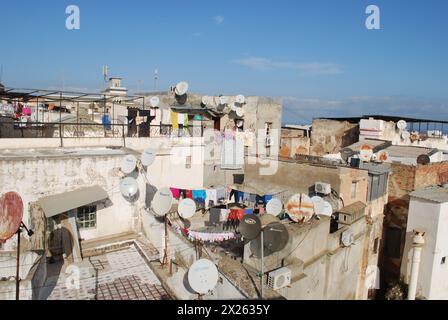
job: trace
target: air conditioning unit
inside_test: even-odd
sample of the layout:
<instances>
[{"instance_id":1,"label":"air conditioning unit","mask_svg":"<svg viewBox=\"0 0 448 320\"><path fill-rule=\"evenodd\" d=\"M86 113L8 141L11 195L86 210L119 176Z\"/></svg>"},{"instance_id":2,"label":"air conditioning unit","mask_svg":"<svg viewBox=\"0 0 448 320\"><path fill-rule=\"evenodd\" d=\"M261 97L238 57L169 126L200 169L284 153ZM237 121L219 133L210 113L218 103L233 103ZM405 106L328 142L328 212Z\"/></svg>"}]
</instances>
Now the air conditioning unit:
<instances>
[{"instance_id":1,"label":"air conditioning unit","mask_svg":"<svg viewBox=\"0 0 448 320\"><path fill-rule=\"evenodd\" d=\"M345 230L341 235L341 242L344 247L348 247L354 244L355 242L355 238L354 233L350 230Z\"/></svg>"},{"instance_id":2,"label":"air conditioning unit","mask_svg":"<svg viewBox=\"0 0 448 320\"><path fill-rule=\"evenodd\" d=\"M327 183L320 182L316 182L315 185L315 192L320 194L329 195L331 192L331 185Z\"/></svg>"},{"instance_id":3,"label":"air conditioning unit","mask_svg":"<svg viewBox=\"0 0 448 320\"><path fill-rule=\"evenodd\" d=\"M279 269L278 269L269 273L268 280L268 285L271 289L276 290L283 288L291 284L291 270L288 268L284 267Z\"/></svg>"}]
</instances>

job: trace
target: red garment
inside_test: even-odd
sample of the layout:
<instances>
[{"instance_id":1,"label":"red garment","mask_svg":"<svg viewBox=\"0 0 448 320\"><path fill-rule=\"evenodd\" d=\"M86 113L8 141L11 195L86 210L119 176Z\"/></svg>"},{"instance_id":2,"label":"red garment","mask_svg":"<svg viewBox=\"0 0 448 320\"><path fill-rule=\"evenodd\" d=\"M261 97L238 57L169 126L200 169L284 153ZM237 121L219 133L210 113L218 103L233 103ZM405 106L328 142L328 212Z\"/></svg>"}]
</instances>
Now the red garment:
<instances>
[{"instance_id":1,"label":"red garment","mask_svg":"<svg viewBox=\"0 0 448 320\"><path fill-rule=\"evenodd\" d=\"M192 190L186 190L186 198L188 198L193 199Z\"/></svg>"},{"instance_id":2,"label":"red garment","mask_svg":"<svg viewBox=\"0 0 448 320\"><path fill-rule=\"evenodd\" d=\"M228 220L237 220L241 221L243 218L245 214L245 210L243 209L230 209L230 211L229 215Z\"/></svg>"}]
</instances>

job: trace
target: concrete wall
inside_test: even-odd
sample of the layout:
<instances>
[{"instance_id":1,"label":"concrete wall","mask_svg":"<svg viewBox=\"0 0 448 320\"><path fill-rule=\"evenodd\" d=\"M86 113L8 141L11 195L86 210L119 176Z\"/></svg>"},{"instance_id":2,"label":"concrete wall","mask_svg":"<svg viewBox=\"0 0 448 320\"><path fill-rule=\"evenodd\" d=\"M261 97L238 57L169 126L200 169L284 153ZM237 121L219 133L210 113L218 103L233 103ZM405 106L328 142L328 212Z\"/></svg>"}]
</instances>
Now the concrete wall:
<instances>
[{"instance_id":1,"label":"concrete wall","mask_svg":"<svg viewBox=\"0 0 448 320\"><path fill-rule=\"evenodd\" d=\"M411 247L413 230L417 229L421 231L425 232L425 244L422 250L417 290L417 296L432 300L438 299L448 300L448 262L442 263L442 257L448 257L448 203L441 204L416 198L412 198L410 202L406 242L401 269L401 274L406 282L409 282L410 268L410 264L412 260L412 251Z\"/></svg>"},{"instance_id":2,"label":"concrete wall","mask_svg":"<svg viewBox=\"0 0 448 320\"><path fill-rule=\"evenodd\" d=\"M296 154L301 155L309 155L310 151L310 147L311 139L308 137L304 136L304 130L296 130L283 128L281 129L280 152L280 156L287 158L294 158Z\"/></svg>"},{"instance_id":3,"label":"concrete wall","mask_svg":"<svg viewBox=\"0 0 448 320\"><path fill-rule=\"evenodd\" d=\"M358 141L359 129L359 125L356 123L350 123L346 121L341 121L322 119L314 119L312 124L311 145L310 154L312 155L321 156L327 154L331 154L338 153L341 149Z\"/></svg>"}]
</instances>

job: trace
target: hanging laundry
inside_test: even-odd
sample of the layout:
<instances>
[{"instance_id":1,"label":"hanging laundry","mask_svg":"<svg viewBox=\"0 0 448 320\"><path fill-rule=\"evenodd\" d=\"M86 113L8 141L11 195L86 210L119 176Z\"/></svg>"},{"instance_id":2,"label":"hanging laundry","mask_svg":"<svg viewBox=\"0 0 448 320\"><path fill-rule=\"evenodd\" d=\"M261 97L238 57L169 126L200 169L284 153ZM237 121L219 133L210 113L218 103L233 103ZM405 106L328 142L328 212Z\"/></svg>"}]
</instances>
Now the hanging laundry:
<instances>
[{"instance_id":1,"label":"hanging laundry","mask_svg":"<svg viewBox=\"0 0 448 320\"><path fill-rule=\"evenodd\" d=\"M249 193L244 193L243 197L243 201L246 202L250 202L251 194Z\"/></svg>"},{"instance_id":2,"label":"hanging laundry","mask_svg":"<svg viewBox=\"0 0 448 320\"><path fill-rule=\"evenodd\" d=\"M184 199L187 198L187 194L185 189L180 189L180 197Z\"/></svg>"},{"instance_id":3,"label":"hanging laundry","mask_svg":"<svg viewBox=\"0 0 448 320\"><path fill-rule=\"evenodd\" d=\"M178 114L176 112L172 111L171 112L171 120L172 128L175 130L177 130L179 126L178 125Z\"/></svg>"},{"instance_id":4,"label":"hanging laundry","mask_svg":"<svg viewBox=\"0 0 448 320\"><path fill-rule=\"evenodd\" d=\"M265 195L264 199L266 203L273 199L273 196L271 195Z\"/></svg>"},{"instance_id":5,"label":"hanging laundry","mask_svg":"<svg viewBox=\"0 0 448 320\"><path fill-rule=\"evenodd\" d=\"M196 202L205 203L206 197L207 197L206 192L206 190L193 190L192 193L193 198Z\"/></svg>"},{"instance_id":6,"label":"hanging laundry","mask_svg":"<svg viewBox=\"0 0 448 320\"><path fill-rule=\"evenodd\" d=\"M260 205L264 205L266 204L265 197L263 196L256 195L256 204Z\"/></svg>"},{"instance_id":7,"label":"hanging laundry","mask_svg":"<svg viewBox=\"0 0 448 320\"><path fill-rule=\"evenodd\" d=\"M186 198L194 199L193 198L192 190L186 190Z\"/></svg>"},{"instance_id":8,"label":"hanging laundry","mask_svg":"<svg viewBox=\"0 0 448 320\"><path fill-rule=\"evenodd\" d=\"M236 202L238 203L242 203L243 201L244 196L244 192L240 191L236 191Z\"/></svg>"},{"instance_id":9,"label":"hanging laundry","mask_svg":"<svg viewBox=\"0 0 448 320\"><path fill-rule=\"evenodd\" d=\"M217 188L216 190L216 194L217 200L218 202L223 201L225 200L226 190L224 187L220 187L222 188Z\"/></svg>"},{"instance_id":10,"label":"hanging laundry","mask_svg":"<svg viewBox=\"0 0 448 320\"><path fill-rule=\"evenodd\" d=\"M245 209L245 215L250 214L254 214L254 209L248 208L250 209Z\"/></svg>"},{"instance_id":11,"label":"hanging laundry","mask_svg":"<svg viewBox=\"0 0 448 320\"><path fill-rule=\"evenodd\" d=\"M172 194L175 199L179 199L180 197L180 189L174 188L170 188Z\"/></svg>"},{"instance_id":12,"label":"hanging laundry","mask_svg":"<svg viewBox=\"0 0 448 320\"><path fill-rule=\"evenodd\" d=\"M215 189L207 189L206 192L206 200L205 198L206 205L207 207L216 205L218 203L217 196L217 190Z\"/></svg>"}]
</instances>

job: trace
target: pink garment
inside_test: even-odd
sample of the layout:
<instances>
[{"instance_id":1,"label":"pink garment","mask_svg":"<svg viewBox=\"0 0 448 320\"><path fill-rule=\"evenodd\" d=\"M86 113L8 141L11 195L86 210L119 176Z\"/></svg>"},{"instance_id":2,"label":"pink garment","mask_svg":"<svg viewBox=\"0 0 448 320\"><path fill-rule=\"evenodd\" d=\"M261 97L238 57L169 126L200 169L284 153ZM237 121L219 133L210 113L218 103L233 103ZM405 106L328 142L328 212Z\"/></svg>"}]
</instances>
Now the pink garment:
<instances>
[{"instance_id":1,"label":"pink garment","mask_svg":"<svg viewBox=\"0 0 448 320\"><path fill-rule=\"evenodd\" d=\"M180 189L174 188L170 188L172 194L175 199L179 199L180 197Z\"/></svg>"}]
</instances>

